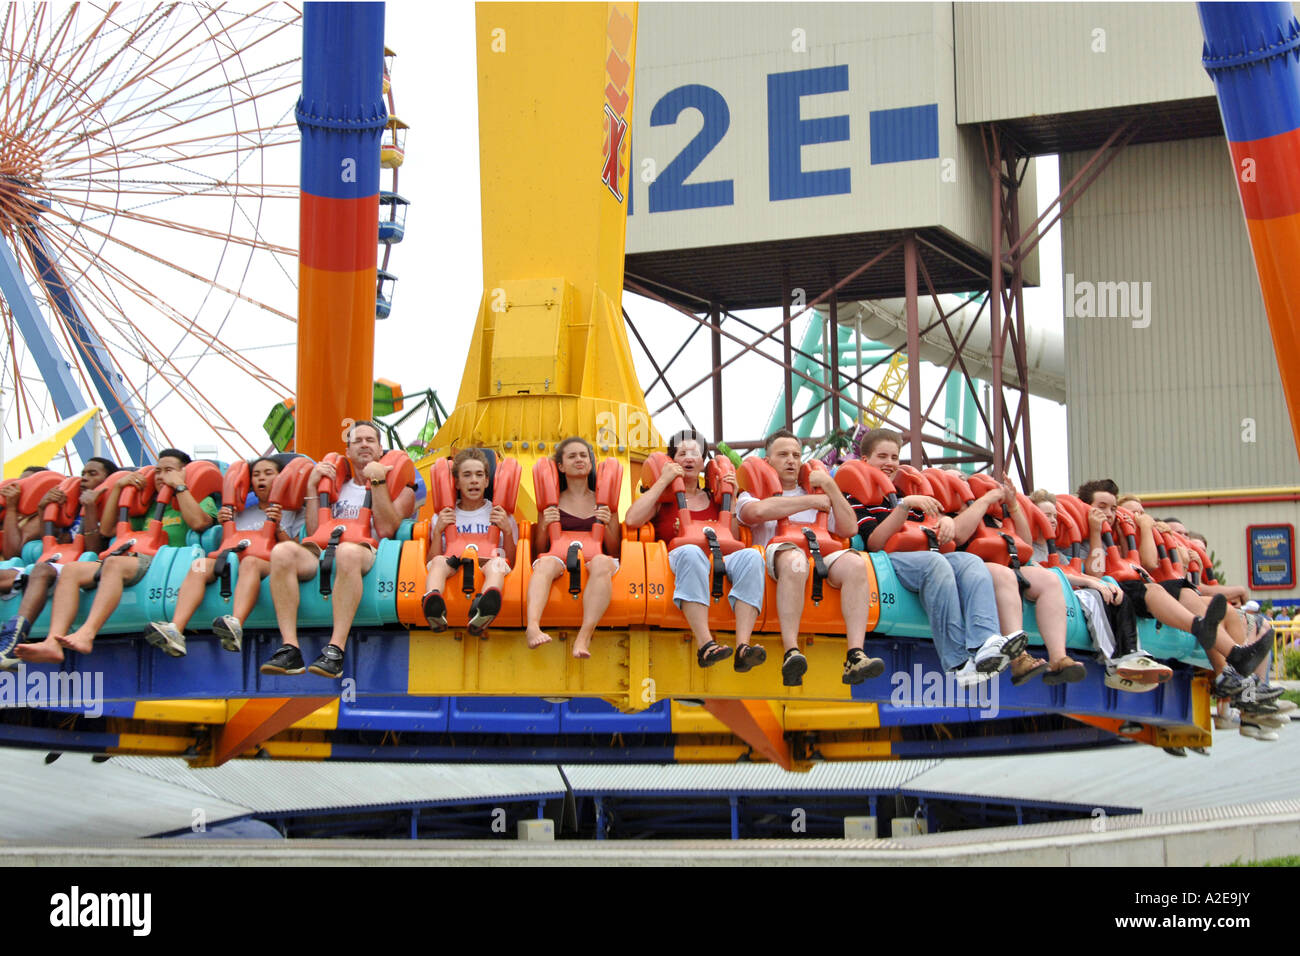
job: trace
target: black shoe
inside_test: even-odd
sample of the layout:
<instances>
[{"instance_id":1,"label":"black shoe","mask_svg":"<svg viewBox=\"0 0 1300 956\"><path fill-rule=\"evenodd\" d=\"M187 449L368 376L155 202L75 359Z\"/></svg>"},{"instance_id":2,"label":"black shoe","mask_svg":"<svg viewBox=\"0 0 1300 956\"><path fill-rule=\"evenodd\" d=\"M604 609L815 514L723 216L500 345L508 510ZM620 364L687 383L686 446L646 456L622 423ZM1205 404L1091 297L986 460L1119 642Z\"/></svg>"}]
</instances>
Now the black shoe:
<instances>
[{"instance_id":1,"label":"black shoe","mask_svg":"<svg viewBox=\"0 0 1300 956\"><path fill-rule=\"evenodd\" d=\"M861 684L866 680L880 676L885 671L885 664L883 660L870 657L861 649L854 648L847 652L842 680L843 684L854 685Z\"/></svg>"},{"instance_id":2,"label":"black shoe","mask_svg":"<svg viewBox=\"0 0 1300 956\"><path fill-rule=\"evenodd\" d=\"M478 636L482 635L500 611L502 602L500 591L494 589L483 593L475 598L471 605L469 613L468 630L471 635Z\"/></svg>"},{"instance_id":3,"label":"black shoe","mask_svg":"<svg viewBox=\"0 0 1300 956\"><path fill-rule=\"evenodd\" d=\"M1217 629L1226 612L1227 602L1223 594L1213 596L1204 616L1196 618L1193 622L1191 632L1201 646L1207 653L1215 646L1217 635Z\"/></svg>"},{"instance_id":4,"label":"black shoe","mask_svg":"<svg viewBox=\"0 0 1300 956\"><path fill-rule=\"evenodd\" d=\"M327 644L318 658L307 669L309 673L328 678L337 679L341 677L343 669L344 652L334 644Z\"/></svg>"},{"instance_id":5,"label":"black shoe","mask_svg":"<svg viewBox=\"0 0 1300 956\"><path fill-rule=\"evenodd\" d=\"M785 653L782 666L783 686L801 686L803 676L808 668L807 658L796 648L792 648Z\"/></svg>"},{"instance_id":6,"label":"black shoe","mask_svg":"<svg viewBox=\"0 0 1300 956\"><path fill-rule=\"evenodd\" d=\"M1211 688L1212 697L1216 699L1233 699L1240 696L1245 685L1241 677L1230 664L1226 664L1222 672L1216 676Z\"/></svg>"},{"instance_id":7,"label":"black shoe","mask_svg":"<svg viewBox=\"0 0 1300 956\"><path fill-rule=\"evenodd\" d=\"M299 675L305 672L304 660L298 647L286 643L281 645L272 657L260 667L260 673L274 675Z\"/></svg>"},{"instance_id":8,"label":"black shoe","mask_svg":"<svg viewBox=\"0 0 1300 956\"><path fill-rule=\"evenodd\" d=\"M766 651L763 646L755 644L737 645L733 663L733 670L737 673L744 673L765 662L767 658Z\"/></svg>"},{"instance_id":9,"label":"black shoe","mask_svg":"<svg viewBox=\"0 0 1300 956\"><path fill-rule=\"evenodd\" d=\"M423 597L422 608L431 629L435 632L445 631L447 627L446 604L440 593L436 592L430 592Z\"/></svg>"},{"instance_id":10,"label":"black shoe","mask_svg":"<svg viewBox=\"0 0 1300 956\"><path fill-rule=\"evenodd\" d=\"M1267 657L1272 647L1273 642L1271 635L1247 645L1234 647L1227 655L1227 660L1240 675L1251 675Z\"/></svg>"}]
</instances>

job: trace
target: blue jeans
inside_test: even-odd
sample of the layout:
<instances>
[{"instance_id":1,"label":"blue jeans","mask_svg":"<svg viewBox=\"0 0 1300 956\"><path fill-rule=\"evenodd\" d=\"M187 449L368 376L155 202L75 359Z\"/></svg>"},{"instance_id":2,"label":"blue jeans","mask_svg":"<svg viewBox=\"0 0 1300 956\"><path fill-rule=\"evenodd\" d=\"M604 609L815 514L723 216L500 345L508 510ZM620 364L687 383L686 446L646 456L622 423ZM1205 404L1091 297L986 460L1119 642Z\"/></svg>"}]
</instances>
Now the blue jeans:
<instances>
[{"instance_id":1,"label":"blue jeans","mask_svg":"<svg viewBox=\"0 0 1300 956\"><path fill-rule=\"evenodd\" d=\"M675 578L673 598L679 609L684 601L708 606L710 602L710 560L702 549L694 545L683 545L669 552L668 561ZM726 556L724 562L732 585L729 597L733 612L738 600L761 610L765 585L763 557L754 549L743 549Z\"/></svg>"},{"instance_id":2,"label":"blue jeans","mask_svg":"<svg viewBox=\"0 0 1300 956\"><path fill-rule=\"evenodd\" d=\"M943 555L930 551L890 553L890 561L902 585L918 595L932 627L932 637L942 665L946 671L962 666L989 636L1001 633L991 575L983 561L973 554L959 552Z\"/></svg>"}]
</instances>

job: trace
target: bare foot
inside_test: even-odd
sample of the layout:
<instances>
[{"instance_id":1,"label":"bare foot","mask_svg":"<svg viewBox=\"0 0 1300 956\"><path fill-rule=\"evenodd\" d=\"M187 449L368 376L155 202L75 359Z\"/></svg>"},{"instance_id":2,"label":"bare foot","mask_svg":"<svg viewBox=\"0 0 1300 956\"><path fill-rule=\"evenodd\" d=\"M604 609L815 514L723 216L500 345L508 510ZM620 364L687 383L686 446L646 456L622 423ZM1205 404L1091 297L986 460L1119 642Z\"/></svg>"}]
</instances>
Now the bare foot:
<instances>
[{"instance_id":1,"label":"bare foot","mask_svg":"<svg viewBox=\"0 0 1300 956\"><path fill-rule=\"evenodd\" d=\"M76 651L83 654L88 654L92 652L94 636L86 632L81 628L67 636L54 635L54 640L64 648Z\"/></svg>"},{"instance_id":2,"label":"bare foot","mask_svg":"<svg viewBox=\"0 0 1300 956\"><path fill-rule=\"evenodd\" d=\"M535 649L547 643L551 643L551 637L542 631L537 626L529 625L526 631L527 645L530 649Z\"/></svg>"},{"instance_id":3,"label":"bare foot","mask_svg":"<svg viewBox=\"0 0 1300 956\"><path fill-rule=\"evenodd\" d=\"M578 659L588 659L592 656L589 650L591 635L583 635L580 633L575 637L572 655Z\"/></svg>"},{"instance_id":4,"label":"bare foot","mask_svg":"<svg viewBox=\"0 0 1300 956\"><path fill-rule=\"evenodd\" d=\"M47 637L44 641L32 643L20 644L14 648L13 654L21 660L33 663L61 663L64 659L63 650L53 637Z\"/></svg>"}]
</instances>

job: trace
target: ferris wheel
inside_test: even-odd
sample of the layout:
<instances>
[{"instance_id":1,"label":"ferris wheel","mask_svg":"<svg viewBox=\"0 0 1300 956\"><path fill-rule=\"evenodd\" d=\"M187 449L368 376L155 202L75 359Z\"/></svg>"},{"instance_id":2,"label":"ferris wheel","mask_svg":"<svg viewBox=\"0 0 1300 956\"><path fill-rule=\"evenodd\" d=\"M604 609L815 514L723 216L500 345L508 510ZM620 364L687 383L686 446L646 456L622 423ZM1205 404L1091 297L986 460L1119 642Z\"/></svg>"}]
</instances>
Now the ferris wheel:
<instances>
[{"instance_id":1,"label":"ferris wheel","mask_svg":"<svg viewBox=\"0 0 1300 956\"><path fill-rule=\"evenodd\" d=\"M153 8L132 4L9 4L0 18L0 348L0 427L14 440L97 403L104 451L122 462L150 460L161 447L213 443L221 455L255 455L266 445L258 427L269 405L293 393L297 269L298 153L294 106L300 89L301 13L290 5L242 6L179 4ZM94 453L91 434L81 433L75 447L82 460Z\"/></svg>"}]
</instances>

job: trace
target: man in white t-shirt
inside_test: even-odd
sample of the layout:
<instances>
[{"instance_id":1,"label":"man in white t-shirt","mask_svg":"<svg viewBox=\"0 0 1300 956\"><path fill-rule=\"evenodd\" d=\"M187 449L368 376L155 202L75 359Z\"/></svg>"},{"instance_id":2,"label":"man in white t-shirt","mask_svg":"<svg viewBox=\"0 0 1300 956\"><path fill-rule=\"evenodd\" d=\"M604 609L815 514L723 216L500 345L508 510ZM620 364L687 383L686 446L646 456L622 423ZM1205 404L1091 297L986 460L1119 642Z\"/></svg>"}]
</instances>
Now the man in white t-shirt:
<instances>
[{"instance_id":1,"label":"man in white t-shirt","mask_svg":"<svg viewBox=\"0 0 1300 956\"><path fill-rule=\"evenodd\" d=\"M776 471L781 483L781 495L761 500L743 491L737 501L737 514L741 522L753 529L753 542L765 548L768 573L777 583L777 608L785 653L782 666L783 683L787 686L800 686L808 662L797 646L809 568L809 555L797 545L786 543L767 549L767 543L775 536L778 518L787 518L795 523L812 524L820 512L830 512L830 533L850 538L857 530L855 513L827 471L811 471L810 490L797 485L802 462L802 446L797 436L782 428L766 439L766 460ZM823 555L828 583L841 591L841 604L848 646L843 678L845 684L857 684L884 672L884 661L867 656L864 648L869 599L869 584L865 565L860 555L847 549Z\"/></svg>"},{"instance_id":2,"label":"man in white t-shirt","mask_svg":"<svg viewBox=\"0 0 1300 956\"><path fill-rule=\"evenodd\" d=\"M365 544L341 541L335 552L335 577L332 596L333 628L330 642L309 669L304 666L297 635L297 616L299 605L299 582L311 580L316 574L320 563L316 552L295 541L277 543L271 555L270 588L283 643L261 669L264 674L302 674L306 669L317 675L338 679L342 676L344 650L362 593L362 579L374 564L375 550ZM378 539L394 537L402 521L412 515L416 506L414 487L405 487L394 500L389 494L386 477L391 468L380 463L383 453L378 426L368 421L358 421L348 429L346 451L352 477L332 504L331 517L342 519L357 517L369 491L372 511L371 535ZM319 462L309 476L308 486L312 492L304 501L305 537L309 538L317 529L319 508L315 491L321 478L335 478L334 466Z\"/></svg>"}]
</instances>

